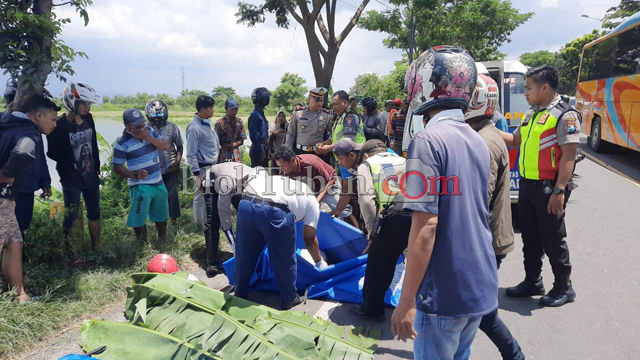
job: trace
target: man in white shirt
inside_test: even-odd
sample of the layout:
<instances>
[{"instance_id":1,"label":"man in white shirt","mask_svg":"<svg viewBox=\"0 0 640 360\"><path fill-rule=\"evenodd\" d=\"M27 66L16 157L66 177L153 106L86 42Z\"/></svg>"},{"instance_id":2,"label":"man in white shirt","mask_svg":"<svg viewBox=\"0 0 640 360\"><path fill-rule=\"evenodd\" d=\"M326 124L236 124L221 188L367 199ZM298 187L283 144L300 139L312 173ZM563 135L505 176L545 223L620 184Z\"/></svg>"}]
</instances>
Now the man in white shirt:
<instances>
[{"instance_id":1,"label":"man in white shirt","mask_svg":"<svg viewBox=\"0 0 640 360\"><path fill-rule=\"evenodd\" d=\"M269 251L281 297L283 310L288 310L301 303L306 302L306 298L297 294L296 284L297 276L296 235L295 221L304 221L303 235L308 251L312 254L319 253L319 247L315 235L320 213L319 204L310 188L303 182L280 176L269 176L265 169L260 169L247 177L243 197L238 209L237 219L236 258L234 275L235 295L242 298L248 298L249 283L255 268L257 260L265 245L269 246Z\"/></svg>"}]
</instances>

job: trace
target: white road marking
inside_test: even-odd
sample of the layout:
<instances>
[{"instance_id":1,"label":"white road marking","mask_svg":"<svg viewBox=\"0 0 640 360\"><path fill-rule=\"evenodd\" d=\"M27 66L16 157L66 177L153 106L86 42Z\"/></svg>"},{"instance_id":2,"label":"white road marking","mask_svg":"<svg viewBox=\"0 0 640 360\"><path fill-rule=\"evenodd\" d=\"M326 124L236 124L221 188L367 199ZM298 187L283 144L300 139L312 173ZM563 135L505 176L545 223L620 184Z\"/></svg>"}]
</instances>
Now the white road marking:
<instances>
[{"instance_id":1,"label":"white road marking","mask_svg":"<svg viewBox=\"0 0 640 360\"><path fill-rule=\"evenodd\" d=\"M332 310L340 305L340 303L336 302L325 302L318 310L313 316L318 317L324 320L328 320L329 316L329 314Z\"/></svg>"}]
</instances>

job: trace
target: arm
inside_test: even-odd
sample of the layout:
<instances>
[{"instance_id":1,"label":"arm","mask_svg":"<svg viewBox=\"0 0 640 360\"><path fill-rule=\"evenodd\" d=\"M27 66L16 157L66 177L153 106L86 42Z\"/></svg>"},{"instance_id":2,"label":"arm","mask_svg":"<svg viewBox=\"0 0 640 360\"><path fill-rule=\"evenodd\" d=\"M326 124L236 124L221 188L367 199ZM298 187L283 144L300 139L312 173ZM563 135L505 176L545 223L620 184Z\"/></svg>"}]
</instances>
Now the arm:
<instances>
[{"instance_id":1,"label":"arm","mask_svg":"<svg viewBox=\"0 0 640 360\"><path fill-rule=\"evenodd\" d=\"M297 133L297 116L293 115L289 125L288 131L286 135L286 140L285 145L293 149L294 148L296 144L295 144Z\"/></svg>"},{"instance_id":2,"label":"arm","mask_svg":"<svg viewBox=\"0 0 640 360\"><path fill-rule=\"evenodd\" d=\"M188 126L186 131L187 143L187 162L191 169L192 174L196 176L200 176L200 169L198 163L197 155L199 144L199 135L197 131L192 125Z\"/></svg>"},{"instance_id":3,"label":"arm","mask_svg":"<svg viewBox=\"0 0 640 360\"><path fill-rule=\"evenodd\" d=\"M578 145L577 143L570 143L561 146L562 154L559 163L558 176L555 187L566 190L567 185L569 182L573 173ZM552 194L549 200L547 211L550 213L555 214L561 214L564 209L565 198L565 194Z\"/></svg>"},{"instance_id":4,"label":"arm","mask_svg":"<svg viewBox=\"0 0 640 360\"><path fill-rule=\"evenodd\" d=\"M147 173L146 170L131 171L124 167L123 165L113 164L113 169L115 173L121 176L126 178L137 179L143 179L147 177Z\"/></svg>"},{"instance_id":5,"label":"arm","mask_svg":"<svg viewBox=\"0 0 640 360\"><path fill-rule=\"evenodd\" d=\"M514 133L511 133L500 131L499 132L508 147L516 147L520 146L521 142L520 127L518 127Z\"/></svg>"},{"instance_id":6,"label":"arm","mask_svg":"<svg viewBox=\"0 0 640 360\"><path fill-rule=\"evenodd\" d=\"M61 121L67 121L63 118L62 120L57 122L57 126L56 127L51 134L47 135L47 141L48 149L46 155L53 160L57 162L64 161L66 153L64 145L64 141L68 141L68 138L64 134L64 125L61 125Z\"/></svg>"},{"instance_id":7,"label":"arm","mask_svg":"<svg viewBox=\"0 0 640 360\"><path fill-rule=\"evenodd\" d=\"M409 237L407 266L400 301L392 317L392 334L397 335L400 340L405 341L409 338L413 339L417 334L413 326L413 321L415 316L416 306L415 298L419 287L423 279L431 257L435 242L435 238L438 221L438 216L433 214L420 212L414 212Z\"/></svg>"},{"instance_id":8,"label":"arm","mask_svg":"<svg viewBox=\"0 0 640 360\"><path fill-rule=\"evenodd\" d=\"M2 169L0 169L0 184L9 183L9 184L13 183L14 178L9 176L5 175Z\"/></svg>"},{"instance_id":9,"label":"arm","mask_svg":"<svg viewBox=\"0 0 640 360\"><path fill-rule=\"evenodd\" d=\"M46 158L44 152L44 146L40 148L41 155L40 153L40 167L41 167L40 171L39 188L43 190L48 189L50 189L51 185L51 179L47 164Z\"/></svg>"},{"instance_id":10,"label":"arm","mask_svg":"<svg viewBox=\"0 0 640 360\"><path fill-rule=\"evenodd\" d=\"M370 240L372 239L373 227L377 214L374 190L373 194L369 191L374 189L372 177L367 165L361 164L358 168L358 174L364 182L364 186L363 189L358 196L358 202L360 209L361 215L364 221L365 227Z\"/></svg>"},{"instance_id":11,"label":"arm","mask_svg":"<svg viewBox=\"0 0 640 360\"><path fill-rule=\"evenodd\" d=\"M98 175L100 175L101 169L100 156L100 152L97 139L97 130L95 126L95 123L91 114L92 113L89 113L87 119L93 130L92 134L93 162L94 160L95 169Z\"/></svg>"},{"instance_id":12,"label":"arm","mask_svg":"<svg viewBox=\"0 0 640 360\"><path fill-rule=\"evenodd\" d=\"M339 216L352 199L353 195L347 193L349 184L349 180L342 179L342 192L339 198L338 204L337 204L335 209L331 212L331 215L335 217L339 217Z\"/></svg>"},{"instance_id":13,"label":"arm","mask_svg":"<svg viewBox=\"0 0 640 360\"><path fill-rule=\"evenodd\" d=\"M134 131L135 136L142 140L147 141L153 145L159 150L170 150L171 146L168 141L161 138L155 131L147 129L148 128L145 128Z\"/></svg>"},{"instance_id":14,"label":"arm","mask_svg":"<svg viewBox=\"0 0 640 360\"><path fill-rule=\"evenodd\" d=\"M37 144L36 137L41 135L35 135L31 136L27 136L20 138L11 151L9 158L6 163L1 167L5 178L14 178L20 175L20 174L27 165L36 158Z\"/></svg>"},{"instance_id":15,"label":"arm","mask_svg":"<svg viewBox=\"0 0 640 360\"><path fill-rule=\"evenodd\" d=\"M258 144L262 143L261 136L261 122L259 116L257 116L255 112L249 116L248 123L249 131L250 135L249 136L252 143L253 144Z\"/></svg>"}]
</instances>

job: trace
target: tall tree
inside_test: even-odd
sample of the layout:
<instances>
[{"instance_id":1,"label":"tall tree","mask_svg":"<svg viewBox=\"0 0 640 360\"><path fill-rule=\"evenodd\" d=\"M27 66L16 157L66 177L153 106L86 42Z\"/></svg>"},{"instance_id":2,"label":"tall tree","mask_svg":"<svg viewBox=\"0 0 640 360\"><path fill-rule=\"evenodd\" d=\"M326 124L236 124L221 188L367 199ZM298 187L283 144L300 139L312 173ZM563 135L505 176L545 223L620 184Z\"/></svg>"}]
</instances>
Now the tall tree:
<instances>
[{"instance_id":1,"label":"tall tree","mask_svg":"<svg viewBox=\"0 0 640 360\"><path fill-rule=\"evenodd\" d=\"M75 51L64 43L60 36L63 26L71 22L70 18L62 17L53 11L54 7L70 5L84 20L85 27L89 20L86 8L92 4L92 0L72 0L55 4L50 0L1 0L0 5L0 67L12 77L18 79L19 88L14 101L14 108L19 110L23 109L28 97L33 94L41 94L48 76L52 72L61 80L66 81L65 76L75 74L70 64L76 56L87 57L84 53Z\"/></svg>"},{"instance_id":2,"label":"tall tree","mask_svg":"<svg viewBox=\"0 0 640 360\"><path fill-rule=\"evenodd\" d=\"M640 11L640 1L636 0L621 0L619 5L608 9L603 19L602 27L606 29L612 29L618 26L623 20L632 15Z\"/></svg>"},{"instance_id":3,"label":"tall tree","mask_svg":"<svg viewBox=\"0 0 640 360\"><path fill-rule=\"evenodd\" d=\"M533 68L547 64L552 65L556 62L556 56L558 55L547 50L541 50L539 51L527 53L523 53L519 58L520 62L525 65Z\"/></svg>"},{"instance_id":4,"label":"tall tree","mask_svg":"<svg viewBox=\"0 0 640 360\"><path fill-rule=\"evenodd\" d=\"M477 61L482 61L499 59L505 56L497 50L503 43L511 41L509 37L512 31L532 17L534 13L522 13L517 9L513 8L510 1L502 0L389 0L395 8L380 11L372 10L363 15L358 26L371 31L387 32L388 36L382 43L390 48L403 49L408 55L410 51L411 23L414 17L416 22L415 31L415 56L431 47L439 45L456 45L467 49Z\"/></svg>"},{"instance_id":5,"label":"tall tree","mask_svg":"<svg viewBox=\"0 0 640 360\"><path fill-rule=\"evenodd\" d=\"M385 100L405 97L404 86L404 81L405 75L408 69L408 63L405 61L399 61L395 63L396 68L388 74L380 76L376 74L367 73L357 76L349 92L350 96L360 99L364 97L371 96L377 100L379 108L383 109Z\"/></svg>"},{"instance_id":6,"label":"tall tree","mask_svg":"<svg viewBox=\"0 0 640 360\"><path fill-rule=\"evenodd\" d=\"M273 91L273 100L275 105L279 108L290 109L295 102L304 102L306 90L305 86L306 80L297 74L291 73L285 73L282 77L279 86Z\"/></svg>"},{"instance_id":7,"label":"tall tree","mask_svg":"<svg viewBox=\"0 0 640 360\"><path fill-rule=\"evenodd\" d=\"M357 23L370 0L362 0L347 24L340 32L336 32L336 20L337 0L265 0L262 5L257 5L240 2L237 14L239 24L244 24L251 27L259 23L265 23L265 13L273 13L276 17L276 23L279 27L288 28L290 24L289 15L303 28L305 35L315 79L316 85L329 88L339 50L345 40ZM323 7L326 18L322 14Z\"/></svg>"},{"instance_id":8,"label":"tall tree","mask_svg":"<svg viewBox=\"0 0 640 360\"><path fill-rule=\"evenodd\" d=\"M567 43L560 49L559 56L559 64L560 80L559 91L562 93L566 93L571 95L575 94L583 47L587 44L606 34L605 31L594 30L590 33L586 34Z\"/></svg>"},{"instance_id":9,"label":"tall tree","mask_svg":"<svg viewBox=\"0 0 640 360\"><path fill-rule=\"evenodd\" d=\"M212 91L212 96L217 99L219 98L226 99L226 98L236 96L236 94L235 90L231 87L220 86L216 86Z\"/></svg>"}]
</instances>

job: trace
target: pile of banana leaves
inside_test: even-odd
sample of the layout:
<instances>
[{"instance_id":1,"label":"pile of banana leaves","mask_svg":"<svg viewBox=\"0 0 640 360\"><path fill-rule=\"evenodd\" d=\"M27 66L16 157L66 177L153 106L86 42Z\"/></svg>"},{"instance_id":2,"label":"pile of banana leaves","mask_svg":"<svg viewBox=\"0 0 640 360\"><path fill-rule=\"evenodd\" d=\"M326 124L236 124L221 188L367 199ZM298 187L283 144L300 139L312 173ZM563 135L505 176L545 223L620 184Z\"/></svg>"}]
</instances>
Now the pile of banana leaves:
<instances>
[{"instance_id":1,"label":"pile of banana leaves","mask_svg":"<svg viewBox=\"0 0 640 360\"><path fill-rule=\"evenodd\" d=\"M132 275L134 285L129 290L124 312L129 322L112 322L101 320L90 320L83 323L79 339L79 343L86 352L105 346L106 350L95 357L102 359L155 359L257 359L349 359L358 360L373 359L381 333L361 328L343 327L298 311L279 311L209 288L203 282L188 280L186 273L166 274L138 273Z\"/></svg>"}]
</instances>

